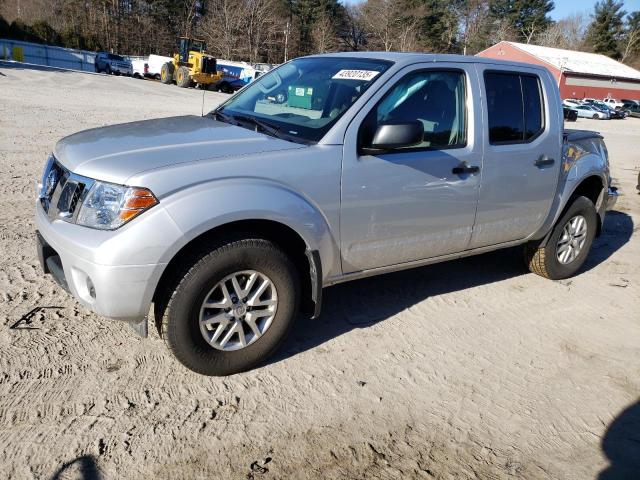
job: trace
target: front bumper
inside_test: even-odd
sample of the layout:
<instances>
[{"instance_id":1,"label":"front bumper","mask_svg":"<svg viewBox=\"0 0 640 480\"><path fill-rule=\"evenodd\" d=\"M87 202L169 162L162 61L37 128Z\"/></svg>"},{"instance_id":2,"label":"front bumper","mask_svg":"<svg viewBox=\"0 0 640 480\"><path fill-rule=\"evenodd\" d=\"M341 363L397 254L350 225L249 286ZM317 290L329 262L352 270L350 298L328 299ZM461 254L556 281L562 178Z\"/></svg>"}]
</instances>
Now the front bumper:
<instances>
[{"instance_id":1,"label":"front bumper","mask_svg":"<svg viewBox=\"0 0 640 480\"><path fill-rule=\"evenodd\" d=\"M125 67L117 66L117 65L111 67L112 72L116 72L122 75L128 76L132 76L133 74L133 70L134 69Z\"/></svg>"},{"instance_id":2,"label":"front bumper","mask_svg":"<svg viewBox=\"0 0 640 480\"><path fill-rule=\"evenodd\" d=\"M50 274L56 282L80 303L95 313L109 318L136 323L144 319L148 313L154 292L165 264L127 265L104 265L88 259L82 255L85 246L80 243L79 239L68 234L69 228L84 228L58 221L49 221L42 207L38 204L36 219L37 228L36 245L41 265L45 274Z\"/></svg>"}]
</instances>

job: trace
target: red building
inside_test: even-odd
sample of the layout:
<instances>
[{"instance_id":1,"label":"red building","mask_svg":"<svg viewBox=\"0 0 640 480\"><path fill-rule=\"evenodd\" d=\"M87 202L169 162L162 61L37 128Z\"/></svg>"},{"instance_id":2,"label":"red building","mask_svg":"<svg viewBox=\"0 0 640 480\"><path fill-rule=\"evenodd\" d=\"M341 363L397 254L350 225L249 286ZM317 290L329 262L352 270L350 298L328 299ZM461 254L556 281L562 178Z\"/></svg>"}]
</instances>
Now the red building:
<instances>
[{"instance_id":1,"label":"red building","mask_svg":"<svg viewBox=\"0 0 640 480\"><path fill-rule=\"evenodd\" d=\"M601 99L610 97L617 99L640 99L640 71L634 69L603 55L503 41L477 54L478 56L529 63L545 66L557 80L562 98L590 98Z\"/></svg>"}]
</instances>

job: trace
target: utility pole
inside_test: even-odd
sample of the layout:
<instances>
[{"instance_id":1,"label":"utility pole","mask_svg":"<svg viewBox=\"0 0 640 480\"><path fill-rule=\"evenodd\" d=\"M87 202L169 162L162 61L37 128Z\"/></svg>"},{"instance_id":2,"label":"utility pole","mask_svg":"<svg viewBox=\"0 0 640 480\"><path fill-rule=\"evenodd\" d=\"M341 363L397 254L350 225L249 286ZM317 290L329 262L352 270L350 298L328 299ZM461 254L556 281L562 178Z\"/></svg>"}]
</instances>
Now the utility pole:
<instances>
[{"instance_id":1,"label":"utility pole","mask_svg":"<svg viewBox=\"0 0 640 480\"><path fill-rule=\"evenodd\" d=\"M288 62L288 43L290 27L290 23L291 22L287 21L285 30L284 31L285 38L284 49L284 62Z\"/></svg>"}]
</instances>

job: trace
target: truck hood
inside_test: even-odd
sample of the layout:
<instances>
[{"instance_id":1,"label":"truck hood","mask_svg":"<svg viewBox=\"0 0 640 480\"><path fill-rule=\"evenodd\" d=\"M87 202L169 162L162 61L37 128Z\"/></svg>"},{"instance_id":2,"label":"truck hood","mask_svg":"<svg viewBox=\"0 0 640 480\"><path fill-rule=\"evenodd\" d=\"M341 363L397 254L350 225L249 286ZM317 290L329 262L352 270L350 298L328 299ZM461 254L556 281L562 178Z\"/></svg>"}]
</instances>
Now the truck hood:
<instances>
[{"instance_id":1,"label":"truck hood","mask_svg":"<svg viewBox=\"0 0 640 480\"><path fill-rule=\"evenodd\" d=\"M210 117L188 116L180 116L121 124L112 126L91 129L74 134L59 141L55 147L54 154L60 163L76 174L104 181L124 184L133 175L146 171L181 163L300 148L304 145L274 138L258 132L214 120Z\"/></svg>"}]
</instances>

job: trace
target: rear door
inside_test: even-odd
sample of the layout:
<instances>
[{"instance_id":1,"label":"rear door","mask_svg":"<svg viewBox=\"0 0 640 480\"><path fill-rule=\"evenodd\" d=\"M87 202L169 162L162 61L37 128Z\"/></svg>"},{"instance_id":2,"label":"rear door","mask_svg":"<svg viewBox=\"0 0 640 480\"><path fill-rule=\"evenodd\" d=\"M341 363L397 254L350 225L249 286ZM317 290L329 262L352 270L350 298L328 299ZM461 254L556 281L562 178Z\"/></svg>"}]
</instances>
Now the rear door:
<instances>
[{"instance_id":1,"label":"rear door","mask_svg":"<svg viewBox=\"0 0 640 480\"><path fill-rule=\"evenodd\" d=\"M550 209L557 186L561 159L561 148L563 129L563 119L559 92L549 75L540 73L538 69L517 68L501 65L477 64L483 94L484 148L482 178L475 224L469 248L482 247L526 238L537 231L542 225Z\"/></svg>"}]
</instances>

